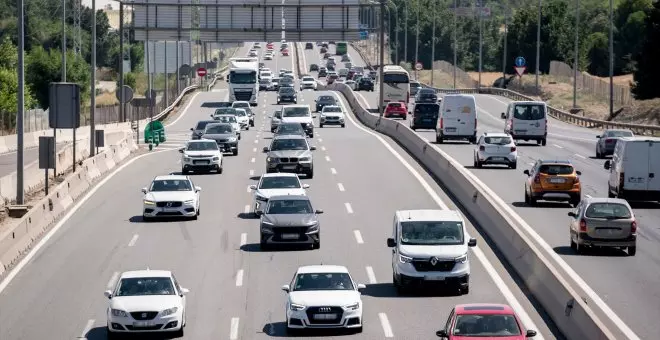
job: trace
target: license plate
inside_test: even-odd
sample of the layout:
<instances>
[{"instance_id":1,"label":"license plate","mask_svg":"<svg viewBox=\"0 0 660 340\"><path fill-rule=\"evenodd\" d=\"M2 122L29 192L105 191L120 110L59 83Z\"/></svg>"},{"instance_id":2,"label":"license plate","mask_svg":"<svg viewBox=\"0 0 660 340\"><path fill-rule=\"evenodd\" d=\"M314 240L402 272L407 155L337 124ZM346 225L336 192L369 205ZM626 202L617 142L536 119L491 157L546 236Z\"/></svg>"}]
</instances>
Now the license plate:
<instances>
[{"instance_id":1,"label":"license plate","mask_svg":"<svg viewBox=\"0 0 660 340\"><path fill-rule=\"evenodd\" d=\"M292 170L296 169L297 166L295 165L286 165L282 166L283 169L288 170Z\"/></svg>"},{"instance_id":2,"label":"license plate","mask_svg":"<svg viewBox=\"0 0 660 340\"><path fill-rule=\"evenodd\" d=\"M152 326L155 324L151 321L135 321L133 324L134 327L147 327Z\"/></svg>"},{"instance_id":3,"label":"license plate","mask_svg":"<svg viewBox=\"0 0 660 340\"><path fill-rule=\"evenodd\" d=\"M299 238L299 234L282 234L282 239L297 239Z\"/></svg>"},{"instance_id":4,"label":"license plate","mask_svg":"<svg viewBox=\"0 0 660 340\"><path fill-rule=\"evenodd\" d=\"M430 281L444 281L445 279L445 277L439 276L427 276L426 275L425 280Z\"/></svg>"},{"instance_id":5,"label":"license plate","mask_svg":"<svg viewBox=\"0 0 660 340\"><path fill-rule=\"evenodd\" d=\"M201 160L197 161L194 161L194 164L209 164L209 161L207 160Z\"/></svg>"},{"instance_id":6,"label":"license plate","mask_svg":"<svg viewBox=\"0 0 660 340\"><path fill-rule=\"evenodd\" d=\"M565 179L561 178L551 178L550 181L550 183L559 183L557 184L565 183Z\"/></svg>"},{"instance_id":7,"label":"license plate","mask_svg":"<svg viewBox=\"0 0 660 340\"><path fill-rule=\"evenodd\" d=\"M337 314L315 314L314 317L314 319L319 320L332 320L337 318Z\"/></svg>"},{"instance_id":8,"label":"license plate","mask_svg":"<svg viewBox=\"0 0 660 340\"><path fill-rule=\"evenodd\" d=\"M448 132L455 132L456 130L456 128L445 128L445 131Z\"/></svg>"}]
</instances>

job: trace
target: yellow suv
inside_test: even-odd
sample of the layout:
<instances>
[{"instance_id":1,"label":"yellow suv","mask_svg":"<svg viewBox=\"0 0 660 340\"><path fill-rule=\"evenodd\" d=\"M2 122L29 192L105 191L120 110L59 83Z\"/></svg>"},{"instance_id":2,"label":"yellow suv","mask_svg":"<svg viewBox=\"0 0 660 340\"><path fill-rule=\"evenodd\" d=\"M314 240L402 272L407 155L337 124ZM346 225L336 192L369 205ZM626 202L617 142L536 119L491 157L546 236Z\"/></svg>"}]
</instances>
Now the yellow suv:
<instances>
[{"instance_id":1,"label":"yellow suv","mask_svg":"<svg viewBox=\"0 0 660 340\"><path fill-rule=\"evenodd\" d=\"M525 170L524 173L527 177L525 184L525 203L529 205L534 206L538 200L553 201L567 201L575 207L581 202L581 185L579 177L581 172L575 170L571 162L567 160L538 160L534 165L531 170Z\"/></svg>"}]
</instances>

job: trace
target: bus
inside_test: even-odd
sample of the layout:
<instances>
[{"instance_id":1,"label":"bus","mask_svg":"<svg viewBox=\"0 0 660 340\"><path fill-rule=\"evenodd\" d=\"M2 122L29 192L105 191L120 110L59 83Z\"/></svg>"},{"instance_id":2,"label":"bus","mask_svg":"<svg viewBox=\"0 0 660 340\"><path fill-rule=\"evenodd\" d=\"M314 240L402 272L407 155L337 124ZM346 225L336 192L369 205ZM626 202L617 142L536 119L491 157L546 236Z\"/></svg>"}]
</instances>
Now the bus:
<instances>
[{"instance_id":1,"label":"bus","mask_svg":"<svg viewBox=\"0 0 660 340\"><path fill-rule=\"evenodd\" d=\"M335 54L338 55L343 55L347 54L348 50L348 47L347 42L337 42L336 45L336 49Z\"/></svg>"},{"instance_id":2,"label":"bus","mask_svg":"<svg viewBox=\"0 0 660 340\"><path fill-rule=\"evenodd\" d=\"M410 79L409 74L403 67L396 65L385 65L383 69L383 102L381 105L381 112L389 102L404 102L408 106L410 99Z\"/></svg>"}]
</instances>

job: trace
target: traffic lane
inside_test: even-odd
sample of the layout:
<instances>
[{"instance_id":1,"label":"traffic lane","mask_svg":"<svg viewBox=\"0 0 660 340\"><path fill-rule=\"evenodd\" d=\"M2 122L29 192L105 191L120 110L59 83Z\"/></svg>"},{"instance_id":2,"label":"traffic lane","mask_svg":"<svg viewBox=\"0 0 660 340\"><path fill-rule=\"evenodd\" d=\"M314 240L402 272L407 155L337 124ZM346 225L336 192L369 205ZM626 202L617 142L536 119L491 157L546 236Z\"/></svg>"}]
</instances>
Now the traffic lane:
<instances>
[{"instance_id":1,"label":"traffic lane","mask_svg":"<svg viewBox=\"0 0 660 340\"><path fill-rule=\"evenodd\" d=\"M419 180L375 137L360 129L349 119L345 128L330 127L317 130L317 139L321 151L328 154L327 161L332 165L331 172L336 175L340 190L345 192L355 218L354 233L361 235L353 238L365 251L363 257L368 261L376 281L370 288L374 297L386 299L384 310L394 310L398 315L392 324L397 334L432 335L438 323L427 322L423 327L414 320L425 320L431 311L436 315L437 305L448 305L443 315L447 317L452 304L467 302L507 302L501 291L490 280L484 266L492 266L509 288L516 300L520 302L542 334L552 334L544 321L509 275L475 228L467 221L470 235L479 239L481 251L485 254L488 264L483 264L476 256L472 257L471 293L467 296L452 297L443 295L422 301L418 298L397 298L391 283L391 252L386 246L386 239L392 235L392 219L395 211L409 209L440 209L429 196L419 193L426 190L423 185L427 185L452 209L457 209L441 188L411 157L394 142L383 136L389 147L396 151L419 175ZM403 300L409 301L406 308L401 308ZM400 185L382 185L395 181ZM337 96L346 108L346 101ZM390 314L389 321L394 320Z\"/></svg>"},{"instance_id":2,"label":"traffic lane","mask_svg":"<svg viewBox=\"0 0 660 340\"><path fill-rule=\"evenodd\" d=\"M5 154L0 154L0 177L8 175L17 171L17 152L15 151L4 153ZM33 148L28 148L24 149L24 165L28 165L33 162L37 162L39 155L39 150L37 146ZM56 153L62 150L66 147L72 143L58 143L56 149Z\"/></svg>"}]
</instances>

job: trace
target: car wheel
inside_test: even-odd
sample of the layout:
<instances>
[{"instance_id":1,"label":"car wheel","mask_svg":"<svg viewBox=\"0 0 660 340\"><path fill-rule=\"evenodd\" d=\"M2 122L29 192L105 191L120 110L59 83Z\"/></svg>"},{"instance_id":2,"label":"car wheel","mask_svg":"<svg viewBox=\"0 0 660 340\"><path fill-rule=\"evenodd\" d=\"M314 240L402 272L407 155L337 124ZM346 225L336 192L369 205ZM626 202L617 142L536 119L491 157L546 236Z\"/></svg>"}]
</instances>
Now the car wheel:
<instances>
[{"instance_id":1,"label":"car wheel","mask_svg":"<svg viewBox=\"0 0 660 340\"><path fill-rule=\"evenodd\" d=\"M569 203L574 207L574 208L578 206L581 200L581 199L578 195L578 197L571 199Z\"/></svg>"},{"instance_id":2,"label":"car wheel","mask_svg":"<svg viewBox=\"0 0 660 340\"><path fill-rule=\"evenodd\" d=\"M354 329L355 334L356 333L362 333L363 331L363 326L361 326Z\"/></svg>"},{"instance_id":3,"label":"car wheel","mask_svg":"<svg viewBox=\"0 0 660 340\"><path fill-rule=\"evenodd\" d=\"M469 294L469 285L464 286L466 287L459 288L459 290L460 294L465 295Z\"/></svg>"},{"instance_id":4,"label":"car wheel","mask_svg":"<svg viewBox=\"0 0 660 340\"><path fill-rule=\"evenodd\" d=\"M197 220L198 218L198 214L196 214L190 218L192 219L190 220Z\"/></svg>"},{"instance_id":5,"label":"car wheel","mask_svg":"<svg viewBox=\"0 0 660 340\"><path fill-rule=\"evenodd\" d=\"M531 205L530 202L529 196L526 190L525 191L524 198L525 204L530 205Z\"/></svg>"},{"instance_id":6,"label":"car wheel","mask_svg":"<svg viewBox=\"0 0 660 340\"><path fill-rule=\"evenodd\" d=\"M234 156L237 156L238 154L238 149L236 149L232 151L232 155Z\"/></svg>"},{"instance_id":7,"label":"car wheel","mask_svg":"<svg viewBox=\"0 0 660 340\"><path fill-rule=\"evenodd\" d=\"M310 133L312 134L309 134L309 138L314 138L314 133Z\"/></svg>"},{"instance_id":8,"label":"car wheel","mask_svg":"<svg viewBox=\"0 0 660 340\"><path fill-rule=\"evenodd\" d=\"M300 334L300 330L299 329L291 328L288 326L288 322L287 320L287 324L286 331L287 335L295 336L296 335Z\"/></svg>"},{"instance_id":9,"label":"car wheel","mask_svg":"<svg viewBox=\"0 0 660 340\"><path fill-rule=\"evenodd\" d=\"M254 121L250 121L250 126L252 127L256 126L255 125Z\"/></svg>"},{"instance_id":10,"label":"car wheel","mask_svg":"<svg viewBox=\"0 0 660 340\"><path fill-rule=\"evenodd\" d=\"M629 256L635 256L636 252L636 246L629 246L628 248L627 246L627 251Z\"/></svg>"},{"instance_id":11,"label":"car wheel","mask_svg":"<svg viewBox=\"0 0 660 340\"><path fill-rule=\"evenodd\" d=\"M238 134L237 139L240 140L241 140L241 134Z\"/></svg>"},{"instance_id":12,"label":"car wheel","mask_svg":"<svg viewBox=\"0 0 660 340\"><path fill-rule=\"evenodd\" d=\"M174 332L174 337L176 338L180 338L184 337L184 329L182 326L178 331Z\"/></svg>"},{"instance_id":13,"label":"car wheel","mask_svg":"<svg viewBox=\"0 0 660 340\"><path fill-rule=\"evenodd\" d=\"M437 135L436 136L436 143L438 144L442 144L443 142L443 138L441 136Z\"/></svg>"},{"instance_id":14,"label":"car wheel","mask_svg":"<svg viewBox=\"0 0 660 340\"><path fill-rule=\"evenodd\" d=\"M325 125L320 123L319 126L321 128L325 127L323 126Z\"/></svg>"},{"instance_id":15,"label":"car wheel","mask_svg":"<svg viewBox=\"0 0 660 340\"><path fill-rule=\"evenodd\" d=\"M545 138L541 140L541 144L542 146L546 146L547 142L547 141Z\"/></svg>"},{"instance_id":16,"label":"car wheel","mask_svg":"<svg viewBox=\"0 0 660 340\"><path fill-rule=\"evenodd\" d=\"M249 131L249 126L246 126L246 131Z\"/></svg>"},{"instance_id":17,"label":"car wheel","mask_svg":"<svg viewBox=\"0 0 660 340\"><path fill-rule=\"evenodd\" d=\"M406 120L407 118L405 114L402 118L402 120Z\"/></svg>"},{"instance_id":18,"label":"car wheel","mask_svg":"<svg viewBox=\"0 0 660 340\"><path fill-rule=\"evenodd\" d=\"M345 128L345 124L341 124L341 127L344 128Z\"/></svg>"},{"instance_id":19,"label":"car wheel","mask_svg":"<svg viewBox=\"0 0 660 340\"><path fill-rule=\"evenodd\" d=\"M222 165L218 168L217 172L218 174L222 174L223 173L223 169Z\"/></svg>"},{"instance_id":20,"label":"car wheel","mask_svg":"<svg viewBox=\"0 0 660 340\"><path fill-rule=\"evenodd\" d=\"M517 167L517 162L514 162L509 165L510 169L516 169Z\"/></svg>"},{"instance_id":21,"label":"car wheel","mask_svg":"<svg viewBox=\"0 0 660 340\"><path fill-rule=\"evenodd\" d=\"M576 242L572 239L572 236L570 239L570 247L573 251L577 252L578 247Z\"/></svg>"},{"instance_id":22,"label":"car wheel","mask_svg":"<svg viewBox=\"0 0 660 340\"><path fill-rule=\"evenodd\" d=\"M187 170L182 168L181 173L185 175L189 173L189 171Z\"/></svg>"}]
</instances>

